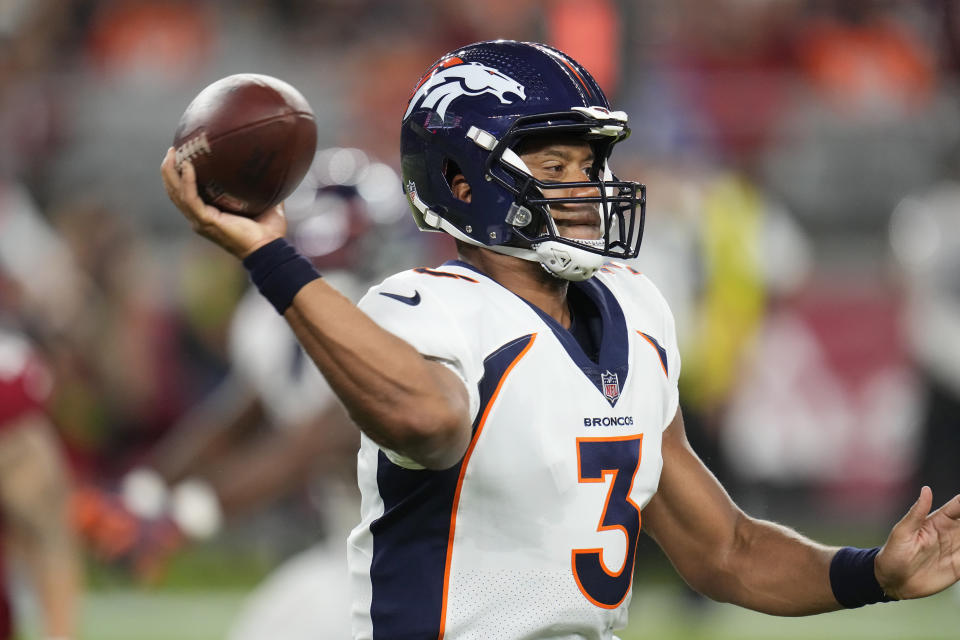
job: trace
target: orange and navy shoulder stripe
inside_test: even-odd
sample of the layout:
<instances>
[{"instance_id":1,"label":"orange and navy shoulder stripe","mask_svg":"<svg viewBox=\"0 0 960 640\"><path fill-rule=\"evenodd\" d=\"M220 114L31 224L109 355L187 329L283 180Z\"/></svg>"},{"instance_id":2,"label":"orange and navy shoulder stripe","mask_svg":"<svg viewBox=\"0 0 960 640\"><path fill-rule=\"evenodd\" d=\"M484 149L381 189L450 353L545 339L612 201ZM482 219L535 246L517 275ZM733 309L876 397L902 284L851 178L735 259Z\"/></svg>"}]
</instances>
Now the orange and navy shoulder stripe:
<instances>
[{"instance_id":1,"label":"orange and navy shoulder stripe","mask_svg":"<svg viewBox=\"0 0 960 640\"><path fill-rule=\"evenodd\" d=\"M642 275L642 272L638 271L632 267L628 265L622 265L612 262L607 262L600 268L600 272L607 273L612 273L616 270L625 270L635 275Z\"/></svg>"},{"instance_id":2,"label":"orange and navy shoulder stripe","mask_svg":"<svg viewBox=\"0 0 960 640\"><path fill-rule=\"evenodd\" d=\"M667 355L665 350L655 338L641 331L637 330L637 333L651 345L656 351L660 360L665 376L669 377L668 368Z\"/></svg>"},{"instance_id":3,"label":"orange and navy shoulder stripe","mask_svg":"<svg viewBox=\"0 0 960 640\"><path fill-rule=\"evenodd\" d=\"M476 279L467 276L446 271L441 271L423 267L412 269L416 273L436 277L458 279L473 283L479 283Z\"/></svg>"}]
</instances>

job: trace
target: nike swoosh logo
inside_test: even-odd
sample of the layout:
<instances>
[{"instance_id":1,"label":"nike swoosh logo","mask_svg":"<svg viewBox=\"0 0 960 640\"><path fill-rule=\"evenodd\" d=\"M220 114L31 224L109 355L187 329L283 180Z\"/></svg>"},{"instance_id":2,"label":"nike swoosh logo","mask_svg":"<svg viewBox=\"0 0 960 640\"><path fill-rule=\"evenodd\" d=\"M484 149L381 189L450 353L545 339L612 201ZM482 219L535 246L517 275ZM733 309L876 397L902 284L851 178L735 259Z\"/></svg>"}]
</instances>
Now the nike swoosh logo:
<instances>
[{"instance_id":1,"label":"nike swoosh logo","mask_svg":"<svg viewBox=\"0 0 960 640\"><path fill-rule=\"evenodd\" d=\"M404 296L396 293L380 292L380 295L391 298L412 306L416 306L420 303L421 299L419 292L415 290L414 296Z\"/></svg>"}]
</instances>

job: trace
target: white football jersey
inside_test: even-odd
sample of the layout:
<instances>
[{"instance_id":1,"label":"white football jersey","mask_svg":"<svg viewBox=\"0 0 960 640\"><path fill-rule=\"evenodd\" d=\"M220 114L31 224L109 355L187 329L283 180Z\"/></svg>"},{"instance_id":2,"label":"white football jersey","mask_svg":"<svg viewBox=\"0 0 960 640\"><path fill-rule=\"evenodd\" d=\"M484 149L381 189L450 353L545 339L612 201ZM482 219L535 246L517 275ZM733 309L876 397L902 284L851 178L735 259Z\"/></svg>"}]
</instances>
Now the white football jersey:
<instances>
[{"instance_id":1,"label":"white football jersey","mask_svg":"<svg viewBox=\"0 0 960 640\"><path fill-rule=\"evenodd\" d=\"M363 519L351 535L348 548L354 596L354 637L360 639L439 638L449 640L519 638L609 639L626 624L641 511L656 491L662 466L661 433L677 412L679 361L672 316L660 293L645 276L625 265L609 264L590 280L573 284L596 304L603 321L598 363L589 359L569 331L519 297L462 262L450 262L436 269L416 269L395 275L369 291L359 306L384 328L411 343L422 355L446 364L463 379L471 399L475 432L463 460L448 470L429 471L363 437L358 463Z\"/></svg>"},{"instance_id":2,"label":"white football jersey","mask_svg":"<svg viewBox=\"0 0 960 640\"><path fill-rule=\"evenodd\" d=\"M339 401L310 358L303 350L285 319L253 287L244 296L238 305L231 323L229 338L229 354L233 369L247 385L259 395L271 424L280 429L302 424L309 417L317 415L331 403ZM357 300L362 292L359 282L346 272L335 271L323 275L330 285L352 300Z\"/></svg>"}]
</instances>

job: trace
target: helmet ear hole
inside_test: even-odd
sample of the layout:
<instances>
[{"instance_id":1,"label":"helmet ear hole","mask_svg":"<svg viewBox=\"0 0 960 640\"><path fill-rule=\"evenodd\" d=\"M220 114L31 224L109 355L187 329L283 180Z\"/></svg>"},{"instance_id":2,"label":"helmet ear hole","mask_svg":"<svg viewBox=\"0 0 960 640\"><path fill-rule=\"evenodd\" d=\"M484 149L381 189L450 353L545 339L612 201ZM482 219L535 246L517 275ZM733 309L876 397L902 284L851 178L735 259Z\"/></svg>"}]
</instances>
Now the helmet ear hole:
<instances>
[{"instance_id":1,"label":"helmet ear hole","mask_svg":"<svg viewBox=\"0 0 960 640\"><path fill-rule=\"evenodd\" d=\"M457 163L450 159L446 159L444 165L444 176L454 198L466 202L470 202L472 198L472 190L463 173Z\"/></svg>"},{"instance_id":2,"label":"helmet ear hole","mask_svg":"<svg viewBox=\"0 0 960 640\"><path fill-rule=\"evenodd\" d=\"M452 185L454 178L459 174L463 173L458 164L453 160L447 157L444 161L444 169L443 167L444 176L448 185Z\"/></svg>"}]
</instances>

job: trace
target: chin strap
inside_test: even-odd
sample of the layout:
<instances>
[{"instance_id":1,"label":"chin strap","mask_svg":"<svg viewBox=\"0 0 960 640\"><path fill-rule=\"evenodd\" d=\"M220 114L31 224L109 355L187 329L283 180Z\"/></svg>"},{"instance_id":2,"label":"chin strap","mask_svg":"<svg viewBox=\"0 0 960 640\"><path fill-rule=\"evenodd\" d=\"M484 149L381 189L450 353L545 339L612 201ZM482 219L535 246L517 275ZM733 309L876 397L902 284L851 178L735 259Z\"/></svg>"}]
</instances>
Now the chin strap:
<instances>
[{"instance_id":1,"label":"chin strap","mask_svg":"<svg viewBox=\"0 0 960 640\"><path fill-rule=\"evenodd\" d=\"M565 244L553 241L548 241L537 244L534 248L539 262L544 269L556 277L570 281L582 281L591 278L607 260L605 256ZM602 243L602 241L579 241L585 244Z\"/></svg>"},{"instance_id":2,"label":"chin strap","mask_svg":"<svg viewBox=\"0 0 960 640\"><path fill-rule=\"evenodd\" d=\"M551 240L538 243L529 249L503 245L483 246L469 238L468 242L495 252L539 263L545 271L558 278L570 281L582 281L591 278L607 261L607 257L563 243ZM601 240L576 240L587 245L604 242Z\"/></svg>"}]
</instances>

